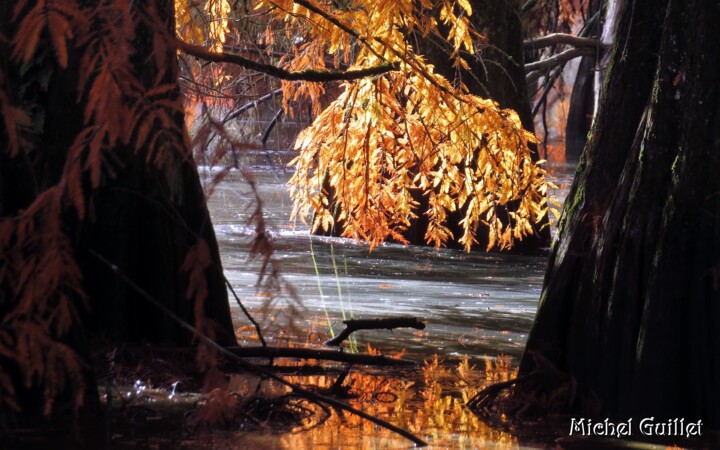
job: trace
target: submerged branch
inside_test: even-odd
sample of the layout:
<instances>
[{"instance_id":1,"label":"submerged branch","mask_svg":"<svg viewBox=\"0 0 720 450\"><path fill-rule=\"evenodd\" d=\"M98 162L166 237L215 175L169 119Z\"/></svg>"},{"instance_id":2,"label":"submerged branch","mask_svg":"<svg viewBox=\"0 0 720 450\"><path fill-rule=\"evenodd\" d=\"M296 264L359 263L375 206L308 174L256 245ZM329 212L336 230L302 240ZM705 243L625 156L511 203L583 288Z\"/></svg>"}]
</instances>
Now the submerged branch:
<instances>
[{"instance_id":1,"label":"submerged branch","mask_svg":"<svg viewBox=\"0 0 720 450\"><path fill-rule=\"evenodd\" d=\"M382 366L413 366L418 363L408 360L392 358L380 355L357 354L347 353L335 350L330 350L296 347L279 347L265 346L259 347L255 347L228 347L227 350L233 353L235 356L245 358L257 357L270 358L288 358L311 359L345 362L359 364Z\"/></svg>"},{"instance_id":2,"label":"submerged branch","mask_svg":"<svg viewBox=\"0 0 720 450\"><path fill-rule=\"evenodd\" d=\"M263 347L267 347L267 344L262 333L261 328L259 324L250 313L246 308L235 291L232 285L227 278L223 275L224 280L228 288L234 297L238 305L241 309L243 313L246 317L251 322L255 329L258 337Z\"/></svg>"},{"instance_id":3,"label":"submerged branch","mask_svg":"<svg viewBox=\"0 0 720 450\"><path fill-rule=\"evenodd\" d=\"M339 409L347 411L394 432L413 442L417 447L424 447L429 444L408 431L376 417L357 409L346 403L320 394L314 393L294 383L288 381L269 370L248 362L237 356L233 352L202 333L186 321L180 317L144 290L120 270L118 266L109 261L101 255L93 250L89 250L90 255L105 265L117 276L151 304L174 320L183 328L191 332L203 342L219 352L218 353L231 359L244 369L261 376L274 380L291 389L293 393L311 400L324 403Z\"/></svg>"},{"instance_id":4,"label":"submerged branch","mask_svg":"<svg viewBox=\"0 0 720 450\"><path fill-rule=\"evenodd\" d=\"M398 318L370 319L362 320L346 320L342 322L347 326L337 336L325 342L324 345L329 346L338 346L355 331L362 330L385 329L391 330L397 328L409 327L421 330L425 328L425 324L414 317L400 317Z\"/></svg>"}]
</instances>

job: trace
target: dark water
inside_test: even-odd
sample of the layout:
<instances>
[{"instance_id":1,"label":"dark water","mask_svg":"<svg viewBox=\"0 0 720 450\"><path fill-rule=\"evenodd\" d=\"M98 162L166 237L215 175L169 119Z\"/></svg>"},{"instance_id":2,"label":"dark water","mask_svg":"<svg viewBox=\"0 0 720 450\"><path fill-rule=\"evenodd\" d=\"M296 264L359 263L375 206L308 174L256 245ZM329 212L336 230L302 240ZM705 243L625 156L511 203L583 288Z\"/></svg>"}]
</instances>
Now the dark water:
<instances>
[{"instance_id":1,"label":"dark water","mask_svg":"<svg viewBox=\"0 0 720 450\"><path fill-rule=\"evenodd\" d=\"M329 334L328 321L337 333L341 328L343 318L366 318L414 316L428 324L424 331L408 330L356 332L361 349L369 344L382 350L407 349L407 357L419 359L436 353L447 356L495 357L500 354L519 356L534 318L546 264L546 258L501 254L465 253L461 251L387 244L369 253L367 247L346 239L311 236L307 226L299 222L295 224L289 222L291 203L285 184L290 174L282 167L288 156L279 153L256 155L251 171L258 183L267 227L271 232L276 246L276 258L281 262L283 276L297 289L308 312L296 322L306 330L313 328L320 334ZM248 263L248 246L254 234L254 225L248 222L253 209L251 190L240 173L232 172L215 190L210 200L210 207L219 241L226 275L248 308L267 323L277 313L259 314L264 299L256 290L258 263ZM559 175L555 182L562 188L555 195L564 196L572 173L571 166L558 166L553 169ZM235 307L237 327L249 324ZM300 334L293 339L303 343L304 337Z\"/></svg>"}]
</instances>

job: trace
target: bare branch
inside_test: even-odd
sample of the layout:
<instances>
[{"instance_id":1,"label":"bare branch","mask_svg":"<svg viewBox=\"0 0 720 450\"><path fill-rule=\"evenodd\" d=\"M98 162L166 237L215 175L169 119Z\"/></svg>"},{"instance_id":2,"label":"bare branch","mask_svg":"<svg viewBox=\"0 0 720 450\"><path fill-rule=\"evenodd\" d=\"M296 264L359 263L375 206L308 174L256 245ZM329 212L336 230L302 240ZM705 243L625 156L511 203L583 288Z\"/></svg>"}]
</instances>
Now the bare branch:
<instances>
[{"instance_id":1,"label":"bare branch","mask_svg":"<svg viewBox=\"0 0 720 450\"><path fill-rule=\"evenodd\" d=\"M527 40L523 42L523 46L527 49L534 49L546 47L553 45L562 44L570 45L578 48L583 47L603 48L608 46L607 44L603 44L600 40L596 39L581 37L569 34L561 33L554 33L546 36Z\"/></svg>"},{"instance_id":2,"label":"bare branch","mask_svg":"<svg viewBox=\"0 0 720 450\"><path fill-rule=\"evenodd\" d=\"M531 63L525 65L525 69L528 74L533 71L547 69L557 66L577 57L586 56L590 56L594 54L596 50L586 47L584 48L575 48L565 51L543 60Z\"/></svg>"},{"instance_id":3,"label":"bare branch","mask_svg":"<svg viewBox=\"0 0 720 450\"><path fill-rule=\"evenodd\" d=\"M222 120L223 124L237 117L247 110L257 106L266 101L270 100L275 97L282 94L282 89L278 88L240 107L232 112Z\"/></svg>"},{"instance_id":4,"label":"bare branch","mask_svg":"<svg viewBox=\"0 0 720 450\"><path fill-rule=\"evenodd\" d=\"M279 79L293 81L325 82L343 80L353 80L386 73L399 68L399 63L385 63L378 66L362 69L355 69L343 71L309 70L295 71L287 71L276 66L257 62L233 53L220 53L211 51L204 47L185 42L173 37L170 42L177 49L187 54L210 62L234 64L263 73L267 74Z\"/></svg>"},{"instance_id":5,"label":"bare branch","mask_svg":"<svg viewBox=\"0 0 720 450\"><path fill-rule=\"evenodd\" d=\"M393 358L381 355L355 354L334 350L329 350L312 348L292 347L254 346L247 347L226 347L227 350L237 357L244 358L286 358L309 359L323 360L343 362L358 364L380 366L416 366L417 362L404 359Z\"/></svg>"}]
</instances>

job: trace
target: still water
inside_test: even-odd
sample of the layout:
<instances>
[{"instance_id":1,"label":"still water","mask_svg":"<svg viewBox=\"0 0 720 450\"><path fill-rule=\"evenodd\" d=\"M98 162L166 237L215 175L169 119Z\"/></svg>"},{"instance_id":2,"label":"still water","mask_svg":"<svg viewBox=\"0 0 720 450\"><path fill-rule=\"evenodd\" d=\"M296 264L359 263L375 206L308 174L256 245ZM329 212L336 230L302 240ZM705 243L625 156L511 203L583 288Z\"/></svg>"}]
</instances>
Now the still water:
<instances>
[{"instance_id":1,"label":"still water","mask_svg":"<svg viewBox=\"0 0 720 450\"><path fill-rule=\"evenodd\" d=\"M364 319L403 316L417 317L428 325L424 331L408 330L357 332L357 338L363 348L368 344L383 351L407 349L406 357L422 359L434 354L449 356L494 357L501 354L516 357L520 355L536 310L547 258L499 254L467 253L463 251L388 244L369 252L367 247L349 239L311 236L305 223L290 223L291 202L285 186L290 174L279 165L264 164L250 167L261 195L266 225L273 237L284 278L296 288L306 309L305 314L296 320L299 328L329 335L331 325L335 333L343 328L342 320L348 318ZM254 226L250 218L254 209L251 190L240 173L232 171L210 197L210 207L221 250L226 276L249 310L267 319L278 314L260 314L265 298L257 292L258 263L248 263L248 247L254 235ZM571 175L571 167L560 167L556 183L562 188L555 196L563 195ZM239 328L248 323L236 310L236 323ZM303 343L303 335L293 337Z\"/></svg>"},{"instance_id":2,"label":"still water","mask_svg":"<svg viewBox=\"0 0 720 450\"><path fill-rule=\"evenodd\" d=\"M487 383L505 380L511 376L533 321L547 258L478 253L388 244L369 252L367 247L347 239L311 236L305 223L290 223L291 202L285 185L290 174L279 164L268 164L274 157L282 160L283 154L257 154L249 166L258 187L267 229L272 235L283 278L297 290L304 309L302 316L292 316L297 331L288 332L281 317L288 308L282 299L266 310L267 294L257 289L259 262L248 261L249 246L255 235L253 194L242 173L231 172L209 199L226 275L244 304L265 328L271 345L318 345L343 328L342 319L363 319L413 316L427 323L425 330L379 330L354 332L356 349L365 350L368 345L388 355L405 349L404 358L425 361L412 373L370 375L366 370L357 370L348 380L360 397L350 401L354 406L409 430L427 440L433 448L524 448L513 435L490 428L464 407L465 402ZM216 448L358 448L413 448L410 442L355 416L334 414L325 422L278 435L253 434L216 441ZM252 327L236 305L233 310L235 323L244 344L257 345ZM563 199L571 178L572 166L557 166L555 198ZM297 381L320 386L333 383L333 377ZM213 174L204 172L208 183ZM438 363L433 354L447 362ZM392 401L380 401L383 395Z\"/></svg>"}]
</instances>

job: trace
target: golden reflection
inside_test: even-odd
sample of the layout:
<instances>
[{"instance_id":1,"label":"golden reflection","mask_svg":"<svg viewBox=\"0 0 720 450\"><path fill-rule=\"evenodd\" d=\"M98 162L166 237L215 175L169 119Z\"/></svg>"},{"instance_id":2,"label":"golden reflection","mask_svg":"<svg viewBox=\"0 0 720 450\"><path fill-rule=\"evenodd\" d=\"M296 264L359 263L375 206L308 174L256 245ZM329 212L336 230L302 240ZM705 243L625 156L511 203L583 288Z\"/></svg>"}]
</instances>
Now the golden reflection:
<instances>
[{"instance_id":1,"label":"golden reflection","mask_svg":"<svg viewBox=\"0 0 720 450\"><path fill-rule=\"evenodd\" d=\"M504 432L490 428L465 407L467 400L489 383L508 380L515 372L508 358L501 357L494 360L487 360L484 367L477 368L466 358L455 364L444 364L436 357L418 369L410 371L393 369L383 370L383 374L360 372L355 368L342 383L352 397L345 400L355 407L405 429L428 441L430 448L487 449L519 448L516 437ZM322 411L304 419L302 424L290 433L263 436L257 434L236 437L238 442L263 442L265 446L287 449L377 449L412 448L413 444L392 432L346 412L333 411L329 418ZM289 381L308 387L312 386L324 393L331 390L339 375L288 376Z\"/></svg>"},{"instance_id":2,"label":"golden reflection","mask_svg":"<svg viewBox=\"0 0 720 450\"><path fill-rule=\"evenodd\" d=\"M379 369L360 366L353 368L343 381L340 389L334 386L340 374L285 376L288 381L323 394L338 397L338 393L345 394L350 398L339 398L354 407L407 430L428 442L430 448L475 449L519 449L517 439L508 433L491 428L465 407L466 402L488 384L509 380L516 372L509 357L487 359L478 367L466 357L455 363L444 363L436 356L416 369ZM302 419L302 425L294 428L292 432L270 433L242 433L233 435L228 448L273 448L298 450L311 449L392 449L413 448L413 443L388 430L350 413L328 408L329 415L316 405L304 400L303 407L315 412ZM243 396L260 393L265 397L284 396L290 393L289 388L264 380L251 380L252 376L232 375L229 389ZM327 331L313 321L311 337L306 339L305 345L321 342L327 338ZM254 328L247 326L236 330L240 342L248 343L257 341ZM315 361L299 362L279 360L275 362L293 367L319 367ZM365 353L380 354L371 344L366 344ZM290 338L283 345L298 346L298 340ZM402 358L403 351L389 356Z\"/></svg>"}]
</instances>

